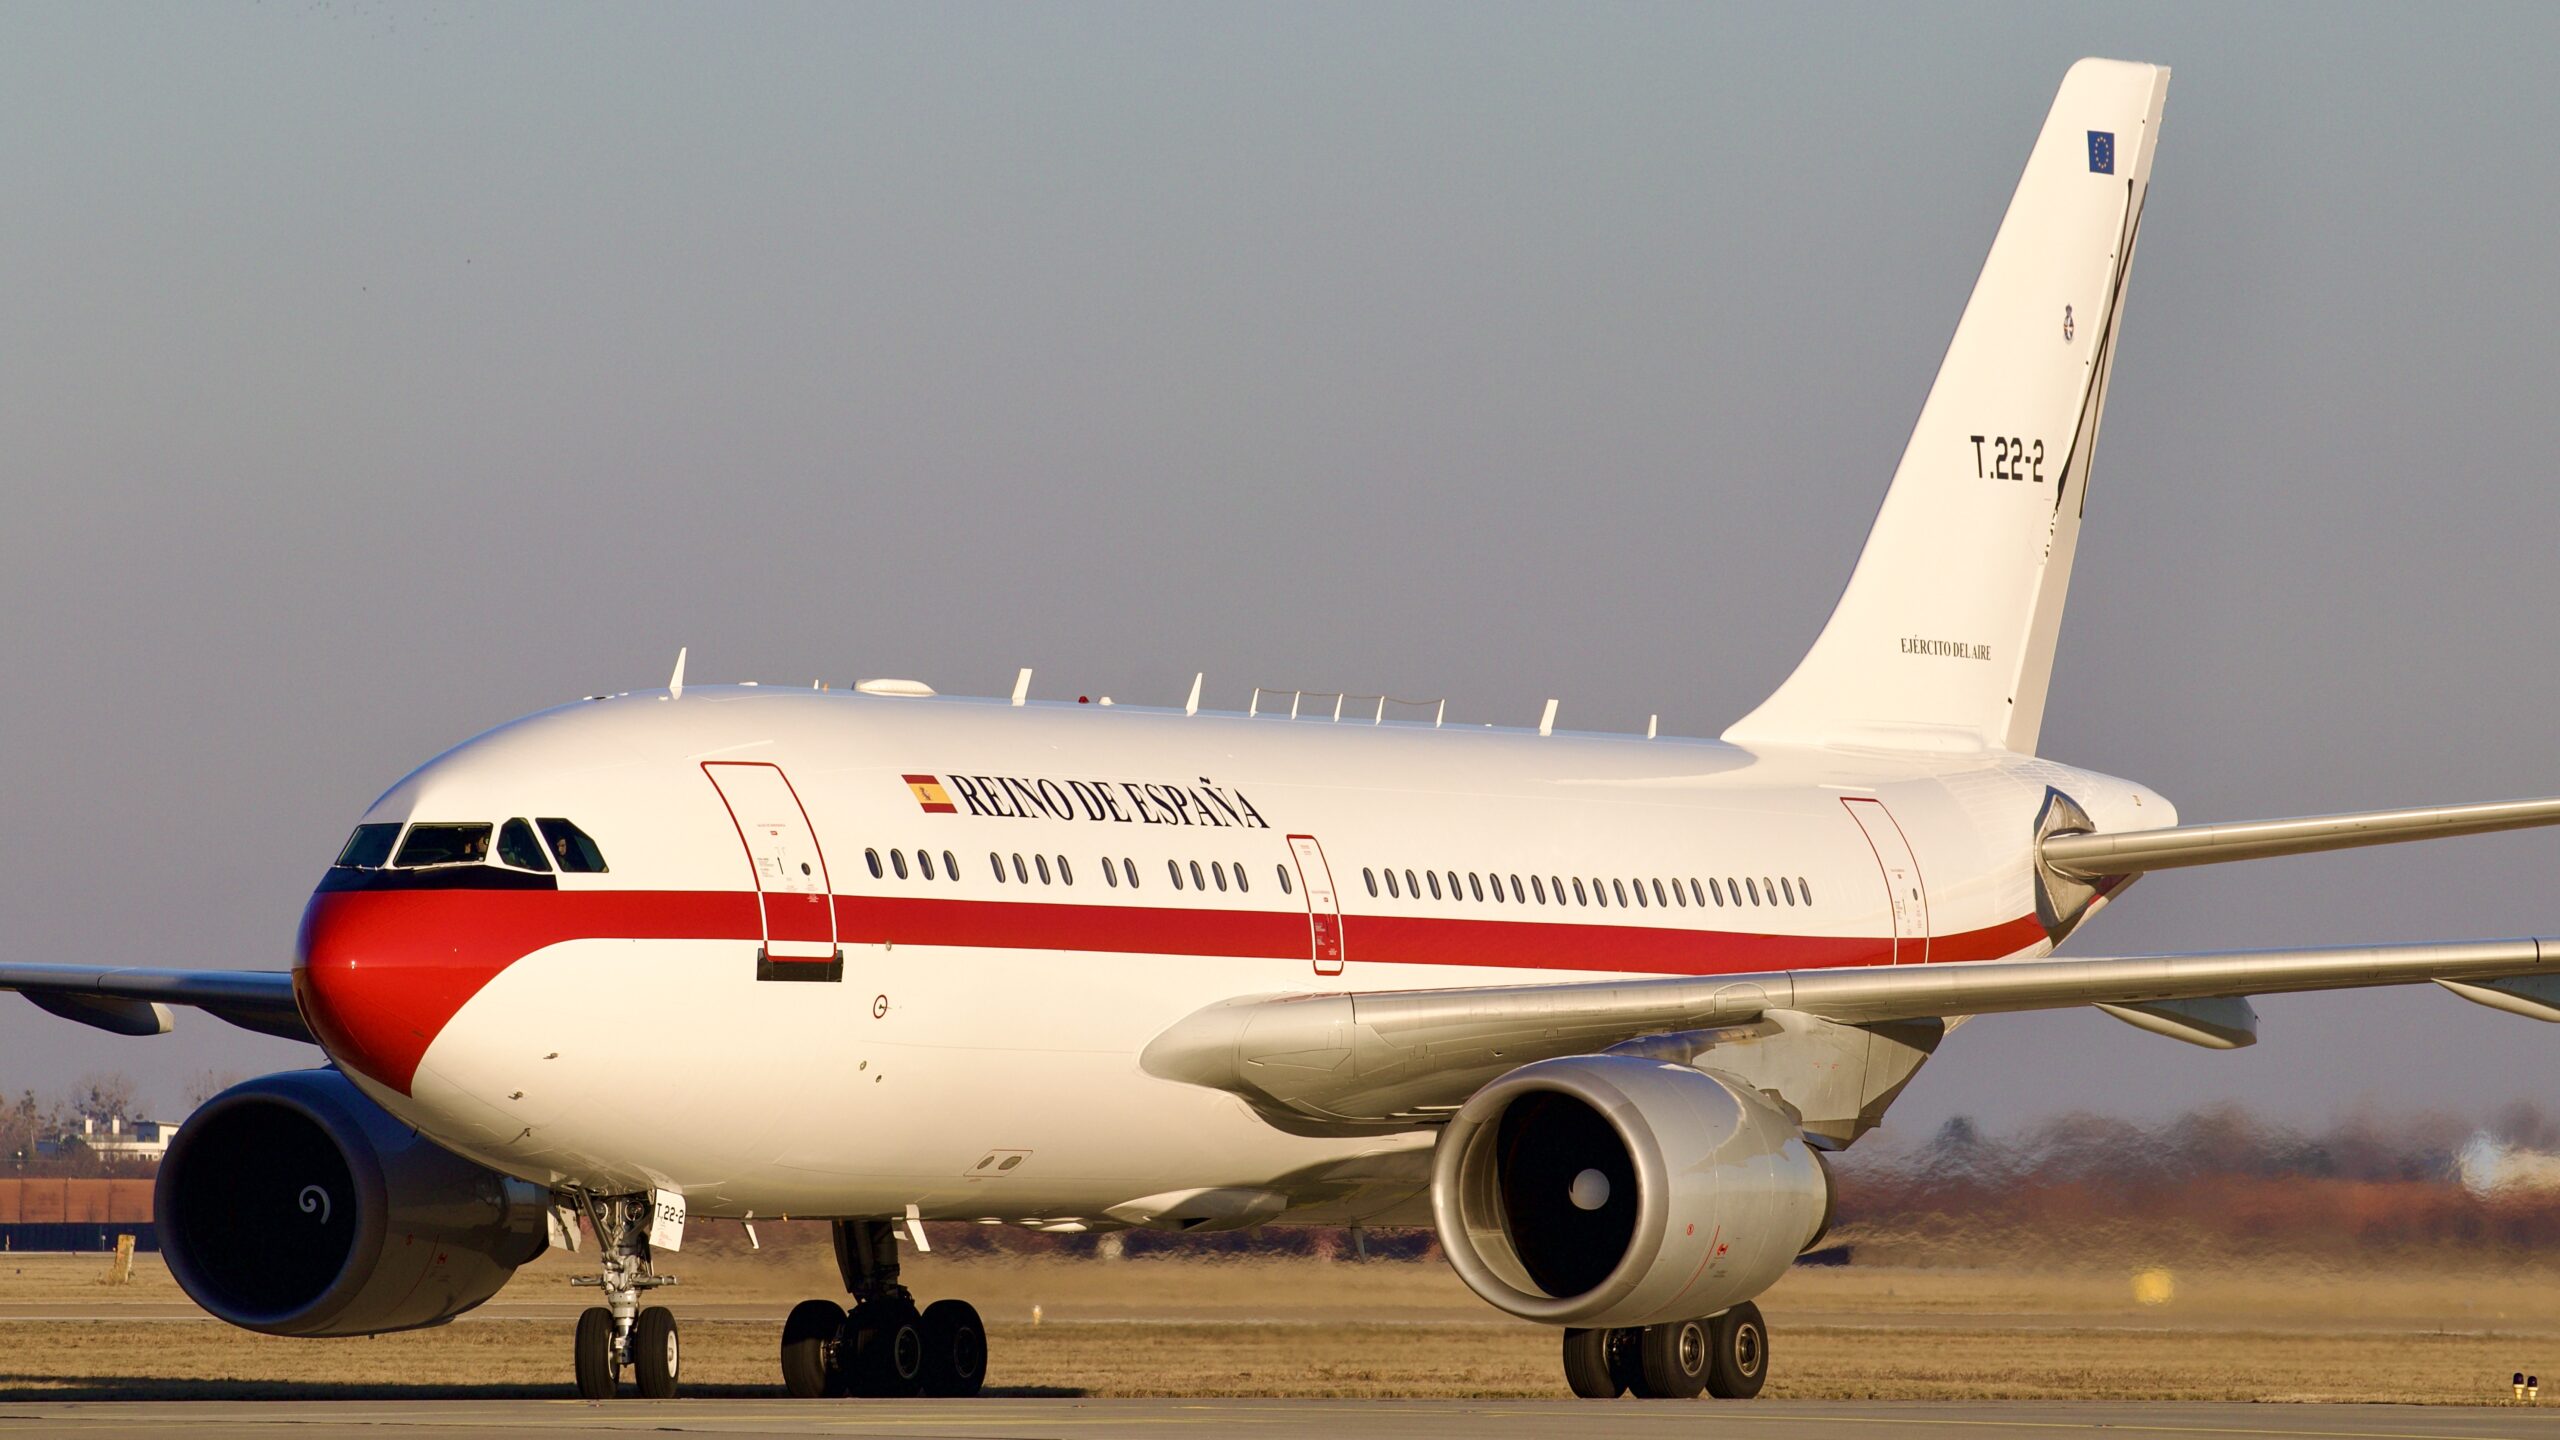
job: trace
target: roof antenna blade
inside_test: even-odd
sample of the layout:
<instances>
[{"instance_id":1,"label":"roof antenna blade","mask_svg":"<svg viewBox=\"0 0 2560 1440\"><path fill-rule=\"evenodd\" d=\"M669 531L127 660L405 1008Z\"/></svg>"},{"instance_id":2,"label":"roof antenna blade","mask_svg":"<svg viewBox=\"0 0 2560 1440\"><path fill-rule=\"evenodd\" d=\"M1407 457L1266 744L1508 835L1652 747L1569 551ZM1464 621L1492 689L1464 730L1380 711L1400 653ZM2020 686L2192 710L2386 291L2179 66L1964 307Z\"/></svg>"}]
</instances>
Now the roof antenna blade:
<instances>
[{"instance_id":1,"label":"roof antenna blade","mask_svg":"<svg viewBox=\"0 0 2560 1440\"><path fill-rule=\"evenodd\" d=\"M1646 738L1650 740L1658 738L1658 726L1659 718L1658 713L1649 716Z\"/></svg>"},{"instance_id":2,"label":"roof antenna blade","mask_svg":"<svg viewBox=\"0 0 2560 1440\"><path fill-rule=\"evenodd\" d=\"M1205 672L1197 672L1186 703L1185 715L1196 715L1199 708Z\"/></svg>"},{"instance_id":3,"label":"roof antenna blade","mask_svg":"<svg viewBox=\"0 0 2560 1440\"><path fill-rule=\"evenodd\" d=\"M1549 697L1546 702L1537 733L1543 737L1552 735L1558 708L1558 699Z\"/></svg>"},{"instance_id":4,"label":"roof antenna blade","mask_svg":"<svg viewBox=\"0 0 2560 1440\"><path fill-rule=\"evenodd\" d=\"M680 699L683 692L687 653L687 647L680 647L668 686L671 699Z\"/></svg>"},{"instance_id":5,"label":"roof antenna blade","mask_svg":"<svg viewBox=\"0 0 2560 1440\"><path fill-rule=\"evenodd\" d=\"M1010 699L1012 705L1018 707L1025 705L1033 673L1032 667L1022 667L1019 672Z\"/></svg>"}]
</instances>

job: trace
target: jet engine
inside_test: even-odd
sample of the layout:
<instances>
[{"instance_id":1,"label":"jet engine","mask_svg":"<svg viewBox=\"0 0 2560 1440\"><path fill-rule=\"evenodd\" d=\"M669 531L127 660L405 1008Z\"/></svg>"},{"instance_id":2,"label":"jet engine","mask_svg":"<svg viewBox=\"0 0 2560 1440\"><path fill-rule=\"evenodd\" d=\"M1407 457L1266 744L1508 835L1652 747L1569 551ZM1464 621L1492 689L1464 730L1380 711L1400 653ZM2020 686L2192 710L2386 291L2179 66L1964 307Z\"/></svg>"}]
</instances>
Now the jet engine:
<instances>
[{"instance_id":1,"label":"jet engine","mask_svg":"<svg viewBox=\"0 0 2560 1440\"><path fill-rule=\"evenodd\" d=\"M262 1333L297 1336L363 1335L437 1325L482 1303L548 1245L548 1191L497 1173L444 1150L383 1110L334 1069L282 1072L245 1082L212 1098L179 1128L158 1172L156 1210L164 1259L186 1294L219 1319Z\"/></svg>"},{"instance_id":2,"label":"jet engine","mask_svg":"<svg viewBox=\"0 0 2560 1440\"><path fill-rule=\"evenodd\" d=\"M1827 1173L1788 1115L1754 1089L1707 1071L1635 1056L1595 1054L1523 1065L1483 1088L1462 1107L1438 1140L1430 1192L1438 1235L1458 1275L1483 1299L1512 1315L1545 1323L1589 1328L1645 1326L1717 1313L1768 1288L1828 1227L1831 1198Z\"/></svg>"}]
</instances>

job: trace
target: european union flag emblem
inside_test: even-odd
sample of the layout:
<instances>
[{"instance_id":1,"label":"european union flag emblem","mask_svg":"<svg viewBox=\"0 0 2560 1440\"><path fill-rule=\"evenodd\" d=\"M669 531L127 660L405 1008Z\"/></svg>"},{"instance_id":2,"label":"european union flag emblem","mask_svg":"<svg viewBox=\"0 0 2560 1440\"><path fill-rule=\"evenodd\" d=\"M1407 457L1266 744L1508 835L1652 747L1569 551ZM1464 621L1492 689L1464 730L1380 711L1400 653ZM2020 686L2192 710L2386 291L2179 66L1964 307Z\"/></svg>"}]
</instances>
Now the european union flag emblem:
<instances>
[{"instance_id":1,"label":"european union flag emblem","mask_svg":"<svg viewBox=\"0 0 2560 1440\"><path fill-rule=\"evenodd\" d=\"M2087 135L2088 144L2089 168L2092 173L2112 175L2114 171L2115 138L2112 132L2089 131Z\"/></svg>"}]
</instances>

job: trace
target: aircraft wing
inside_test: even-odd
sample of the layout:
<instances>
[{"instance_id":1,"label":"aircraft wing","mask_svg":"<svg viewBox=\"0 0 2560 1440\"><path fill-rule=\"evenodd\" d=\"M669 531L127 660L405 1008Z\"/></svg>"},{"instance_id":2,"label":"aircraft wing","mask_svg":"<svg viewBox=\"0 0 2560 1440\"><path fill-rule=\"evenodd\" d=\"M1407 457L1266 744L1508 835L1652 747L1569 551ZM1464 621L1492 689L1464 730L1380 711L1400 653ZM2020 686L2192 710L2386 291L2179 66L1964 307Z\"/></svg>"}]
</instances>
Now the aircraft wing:
<instances>
[{"instance_id":1,"label":"aircraft wing","mask_svg":"<svg viewBox=\"0 0 2560 1440\"><path fill-rule=\"evenodd\" d=\"M2526 938L2336 949L2222 952L2113 958L1976 962L1356 994L1315 994L1238 1000L1198 1011L1155 1038L1141 1057L1148 1073L1231 1091L1268 1113L1334 1124L1411 1124L1445 1115L1491 1079L1529 1061L1593 1052L1651 1037L1793 1019L1869 1028L1995 1012L2092 1006L2147 1030L2213 1048L2232 1048L2255 1040L2249 995L2435 982L2466 999L2544 1021L2560 1022L2560 939Z\"/></svg>"},{"instance_id":2,"label":"aircraft wing","mask_svg":"<svg viewBox=\"0 0 2560 1440\"><path fill-rule=\"evenodd\" d=\"M2130 875L2156 870L2560 824L2560 797L2436 806L2260 821L2219 823L2113 833L2062 832L2046 835L2040 842L2040 856L2048 867L2081 878Z\"/></svg>"},{"instance_id":3,"label":"aircraft wing","mask_svg":"<svg viewBox=\"0 0 2560 1440\"><path fill-rule=\"evenodd\" d=\"M172 1028L171 1005L193 1006L241 1027L287 1039L315 1043L296 1006L290 971L215 971L44 964L0 964L0 990L14 990L50 1013L120 1035L157 1035Z\"/></svg>"}]
</instances>

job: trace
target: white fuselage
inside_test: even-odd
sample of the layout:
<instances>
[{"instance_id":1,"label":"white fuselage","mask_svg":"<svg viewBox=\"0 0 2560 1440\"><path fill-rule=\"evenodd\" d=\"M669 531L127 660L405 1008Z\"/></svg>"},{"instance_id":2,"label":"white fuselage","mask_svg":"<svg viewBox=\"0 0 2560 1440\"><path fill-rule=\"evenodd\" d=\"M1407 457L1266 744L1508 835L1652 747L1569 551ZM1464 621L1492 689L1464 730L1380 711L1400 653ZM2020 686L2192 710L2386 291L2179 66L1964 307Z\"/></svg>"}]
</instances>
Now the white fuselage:
<instances>
[{"instance_id":1,"label":"white fuselage","mask_svg":"<svg viewBox=\"0 0 2560 1440\"><path fill-rule=\"evenodd\" d=\"M2033 827L2049 786L2068 792L2103 830L2174 824L2170 805L2139 785L2007 752L1922 756L1741 748L1715 742L865 695L748 686L594 699L510 723L432 760L376 801L366 821L443 823L565 816L594 838L609 868L545 876L496 864L332 872L307 914L298 977L304 1010L334 1057L382 1104L441 1143L511 1175L603 1190L677 1189L696 1214L989 1218L1075 1228L1152 1197L1230 1186L1285 1195L1293 1221L1418 1223L1432 1130L1348 1137L1286 1132L1228 1093L1147 1075L1137 1058L1152 1037L1199 1008L1243 996L2041 956L2053 947L2034 906Z\"/></svg>"}]
</instances>

